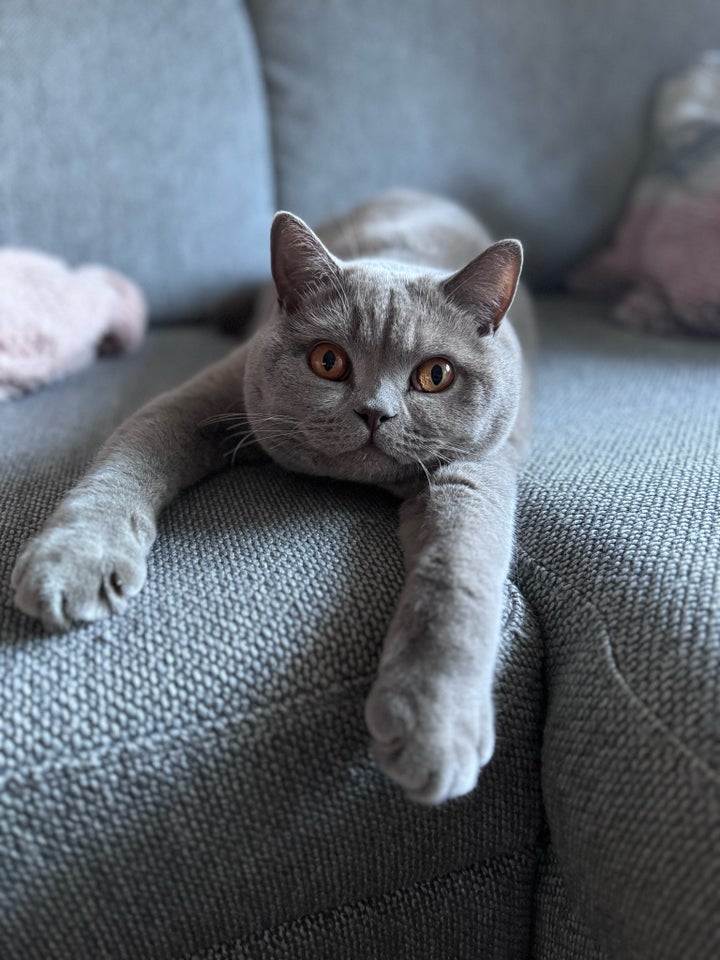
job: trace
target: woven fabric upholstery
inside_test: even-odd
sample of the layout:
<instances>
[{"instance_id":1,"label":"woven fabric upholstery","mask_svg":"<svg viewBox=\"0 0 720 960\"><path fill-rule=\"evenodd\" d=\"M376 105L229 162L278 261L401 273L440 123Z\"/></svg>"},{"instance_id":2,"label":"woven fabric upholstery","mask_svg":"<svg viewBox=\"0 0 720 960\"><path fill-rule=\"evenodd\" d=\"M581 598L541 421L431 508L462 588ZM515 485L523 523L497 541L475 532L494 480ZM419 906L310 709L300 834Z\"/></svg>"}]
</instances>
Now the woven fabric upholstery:
<instances>
[{"instance_id":1,"label":"woven fabric upholstery","mask_svg":"<svg viewBox=\"0 0 720 960\"><path fill-rule=\"evenodd\" d=\"M80 0L4 0L0 5L0 245L39 247L75 263L100 261L129 275L144 288L154 317L194 316L239 285L252 284L267 271L269 225L274 203L273 170L261 73L253 36L243 4L232 0L205 0L200 4L182 0L95 0L91 4Z\"/></svg>"},{"instance_id":2,"label":"woven fabric upholstery","mask_svg":"<svg viewBox=\"0 0 720 960\"><path fill-rule=\"evenodd\" d=\"M552 845L544 845L540 852L535 884L534 918L531 956L533 960L611 960L611 956L601 949L589 929L587 921L569 901L566 880L561 870Z\"/></svg>"},{"instance_id":3,"label":"woven fabric upholstery","mask_svg":"<svg viewBox=\"0 0 720 960\"><path fill-rule=\"evenodd\" d=\"M453 873L381 897L369 898L323 914L305 917L259 936L229 944L195 956L192 960L336 960L340 957L357 958L429 958L435 959L484 957L516 959L527 955L528 948L527 891L533 882L535 871L535 850L529 849L500 857L466 870Z\"/></svg>"},{"instance_id":4,"label":"woven fabric upholstery","mask_svg":"<svg viewBox=\"0 0 720 960\"><path fill-rule=\"evenodd\" d=\"M642 338L603 324L577 302L549 301L542 305L535 443L521 486L517 557L508 588L498 686L499 749L474 794L436 810L413 808L375 771L369 759L362 707L402 575L394 500L370 490L300 477L263 465L224 474L187 492L164 514L145 589L125 616L51 638L11 608L7 578L19 542L40 524L106 431L136 403L219 354L227 344L207 331L155 331L141 355L97 365L80 376L7 407L1 428L2 552L0 559L0 954L9 960L282 958L338 956L338 944L352 943L354 956L437 958L552 956L550 940L578 960L702 957L720 953L718 781L718 417L720 353L716 345ZM543 843L540 792L541 736L543 791L552 844L534 877L535 848Z\"/></svg>"},{"instance_id":5,"label":"woven fabric upholstery","mask_svg":"<svg viewBox=\"0 0 720 960\"><path fill-rule=\"evenodd\" d=\"M720 957L720 506L720 343L654 339L615 331L569 301L545 303L542 360L538 373L537 434L532 458L522 482L516 581L538 615L545 638L548 709L543 742L543 794L553 842L572 908L586 917L596 939L612 958Z\"/></svg>"},{"instance_id":6,"label":"woven fabric upholstery","mask_svg":"<svg viewBox=\"0 0 720 960\"><path fill-rule=\"evenodd\" d=\"M145 589L124 616L52 638L11 609L7 582L14 553L24 535L37 528L100 438L139 396L179 378L227 345L210 334L183 329L154 332L141 356L97 365L85 374L5 408L1 489L10 508L3 516L0 707L4 721L0 738L0 953L4 960L177 958L206 952L212 945L238 944L239 956L317 957L347 936L365 947L379 937L378 957L395 960L402 928L415 928L416 957L468 956L471 943L499 944L497 956L512 960L526 952L530 930L535 839L539 828L540 636L516 587L508 587L496 758L475 795L436 810L412 806L373 768L362 711L402 576L395 500L373 491L294 476L267 465L229 472L189 491L164 514ZM445 923L432 938L430 904L436 919L447 908Z\"/></svg>"},{"instance_id":7,"label":"woven fabric upholstery","mask_svg":"<svg viewBox=\"0 0 720 960\"><path fill-rule=\"evenodd\" d=\"M535 280L556 283L570 263L605 239L617 221L644 150L651 95L659 78L691 61L719 36L720 6L716 0L686 0L681 5L650 0L605 0L601 3L573 3L566 0L443 0L388 3L384 0L249 0L267 83L276 157L278 203L314 223L388 187L411 186L450 194L481 213L498 235L521 237L527 250L526 271Z\"/></svg>"}]
</instances>

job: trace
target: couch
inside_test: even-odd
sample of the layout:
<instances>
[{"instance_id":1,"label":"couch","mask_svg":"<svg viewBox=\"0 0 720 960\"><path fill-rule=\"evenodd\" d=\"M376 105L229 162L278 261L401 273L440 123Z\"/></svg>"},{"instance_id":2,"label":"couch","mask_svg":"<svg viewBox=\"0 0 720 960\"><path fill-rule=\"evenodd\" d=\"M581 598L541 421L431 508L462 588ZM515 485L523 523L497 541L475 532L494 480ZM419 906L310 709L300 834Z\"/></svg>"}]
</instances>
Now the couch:
<instances>
[{"instance_id":1,"label":"couch","mask_svg":"<svg viewBox=\"0 0 720 960\"><path fill-rule=\"evenodd\" d=\"M545 960L702 960L720 956L720 345L716 342L653 338L608 323L605 308L569 298L561 287L568 268L609 238L643 154L651 95L657 80L718 40L720 8L715 0L607 0L601 5L546 1L217 0L5 1L0 8L0 243L41 247L73 261L100 260L126 272L144 286L153 321L144 347L0 407L0 955L5 960L222 960L541 958ZM51 637L13 607L8 577L21 542L39 528L111 429L141 403L225 353L234 343L205 320L215 303L230 293L253 290L268 274L268 227L275 208L289 208L313 223L394 184L444 192L482 213L496 234L523 238L539 319L534 443L521 483L516 553L507 587L497 701L497 750L473 794L432 809L412 805L372 765L362 710L402 577L395 500L381 492L297 476L262 463L224 473L184 493L163 515L146 586L124 615Z\"/></svg>"}]
</instances>

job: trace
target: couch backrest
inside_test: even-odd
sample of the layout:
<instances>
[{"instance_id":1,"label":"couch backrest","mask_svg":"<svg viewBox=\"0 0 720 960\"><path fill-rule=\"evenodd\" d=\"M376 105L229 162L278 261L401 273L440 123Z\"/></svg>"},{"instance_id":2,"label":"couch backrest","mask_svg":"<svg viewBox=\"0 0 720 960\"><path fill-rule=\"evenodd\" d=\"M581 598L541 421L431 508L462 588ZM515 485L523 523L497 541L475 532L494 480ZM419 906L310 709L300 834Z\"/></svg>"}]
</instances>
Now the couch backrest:
<instances>
[{"instance_id":1,"label":"couch backrest","mask_svg":"<svg viewBox=\"0 0 720 960\"><path fill-rule=\"evenodd\" d=\"M605 238L621 209L645 144L652 92L659 77L684 65L707 47L720 44L720 2L716 0L337 0L249 0L266 76L271 108L279 203L314 222L391 184L431 188L461 199L487 217L496 234L520 236L527 244L527 269L535 279L553 283L567 266Z\"/></svg>"},{"instance_id":2,"label":"couch backrest","mask_svg":"<svg viewBox=\"0 0 720 960\"><path fill-rule=\"evenodd\" d=\"M405 185L442 191L476 208L498 234L519 236L526 242L528 272L536 281L554 283L571 263L604 239L618 215L644 147L652 92L658 79L720 40L719 0L601 0L248 0L249 17L242 0L61 0L4 0L0 5L0 244L33 245L75 261L100 260L127 272L145 287L155 316L191 316L231 289L267 274L269 220L276 204L315 222L388 186Z\"/></svg>"},{"instance_id":3,"label":"couch backrest","mask_svg":"<svg viewBox=\"0 0 720 960\"><path fill-rule=\"evenodd\" d=\"M76 262L99 260L126 272L143 285L155 316L193 315L232 287L265 275L268 261L268 229L274 203L272 165L263 86L252 29L243 4L234 0L2 0L0 7L0 244L37 246Z\"/></svg>"}]
</instances>

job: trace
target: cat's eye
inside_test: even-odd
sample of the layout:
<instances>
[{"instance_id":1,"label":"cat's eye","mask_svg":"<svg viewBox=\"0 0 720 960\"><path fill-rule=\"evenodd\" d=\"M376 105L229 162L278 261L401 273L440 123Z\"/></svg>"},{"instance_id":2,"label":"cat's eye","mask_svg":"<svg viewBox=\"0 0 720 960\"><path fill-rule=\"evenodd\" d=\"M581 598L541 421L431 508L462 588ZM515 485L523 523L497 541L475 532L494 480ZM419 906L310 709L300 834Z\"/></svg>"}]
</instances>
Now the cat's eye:
<instances>
[{"instance_id":1,"label":"cat's eye","mask_svg":"<svg viewBox=\"0 0 720 960\"><path fill-rule=\"evenodd\" d=\"M422 392L433 393L444 391L453 383L455 375L453 366L448 360L442 357L435 357L425 361L417 367L413 374L411 382L414 388Z\"/></svg>"},{"instance_id":2,"label":"cat's eye","mask_svg":"<svg viewBox=\"0 0 720 960\"><path fill-rule=\"evenodd\" d=\"M322 378L334 381L343 380L348 374L350 370L350 361L346 352L338 345L328 342L322 342L315 345L310 352L308 358L309 365L315 374Z\"/></svg>"}]
</instances>

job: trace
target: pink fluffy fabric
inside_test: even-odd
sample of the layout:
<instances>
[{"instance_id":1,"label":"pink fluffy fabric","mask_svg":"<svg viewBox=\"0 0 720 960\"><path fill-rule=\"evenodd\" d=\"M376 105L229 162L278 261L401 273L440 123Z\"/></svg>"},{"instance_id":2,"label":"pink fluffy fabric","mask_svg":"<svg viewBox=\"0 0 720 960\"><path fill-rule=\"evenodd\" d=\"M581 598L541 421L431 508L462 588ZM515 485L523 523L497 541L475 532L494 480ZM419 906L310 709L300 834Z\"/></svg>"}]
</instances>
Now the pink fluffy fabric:
<instances>
[{"instance_id":1,"label":"pink fluffy fabric","mask_svg":"<svg viewBox=\"0 0 720 960\"><path fill-rule=\"evenodd\" d=\"M709 51L692 67L668 79L661 85L653 119L653 148L645 171L640 178L612 243L574 271L569 278L570 290L581 295L611 300L613 317L618 323L661 334L678 333L720 337L720 52Z\"/></svg>"},{"instance_id":2,"label":"pink fluffy fabric","mask_svg":"<svg viewBox=\"0 0 720 960\"><path fill-rule=\"evenodd\" d=\"M720 336L720 195L696 197L680 197L673 202L638 204L632 208L619 228L613 246L598 254L591 262L576 270L571 280L571 288L585 296L614 299L613 317L619 323L662 334L683 333Z\"/></svg>"},{"instance_id":3,"label":"pink fluffy fabric","mask_svg":"<svg viewBox=\"0 0 720 960\"><path fill-rule=\"evenodd\" d=\"M38 251L9 247L0 249L0 401L33 390L89 365L99 355L130 350L141 342L147 325L147 306L141 290L122 274L98 265L85 265L73 270L61 260Z\"/></svg>"}]
</instances>

